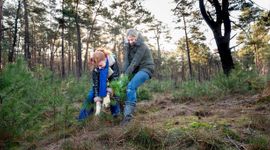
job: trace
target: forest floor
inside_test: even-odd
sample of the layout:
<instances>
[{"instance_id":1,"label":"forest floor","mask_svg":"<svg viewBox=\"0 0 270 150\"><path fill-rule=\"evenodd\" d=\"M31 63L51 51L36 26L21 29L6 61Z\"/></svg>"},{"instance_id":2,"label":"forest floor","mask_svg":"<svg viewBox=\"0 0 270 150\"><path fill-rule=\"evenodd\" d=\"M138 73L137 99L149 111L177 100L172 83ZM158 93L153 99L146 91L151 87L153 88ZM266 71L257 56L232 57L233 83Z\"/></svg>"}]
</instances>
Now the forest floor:
<instances>
[{"instance_id":1,"label":"forest floor","mask_svg":"<svg viewBox=\"0 0 270 150\"><path fill-rule=\"evenodd\" d=\"M60 138L53 138L53 135L41 141L37 144L39 149L46 149L50 150L55 149L259 149L270 149L269 145L270 129L270 90L259 94L238 94L226 96L217 100L210 100L206 98L194 99L184 99L180 102L173 99L171 94L166 94L162 93L154 95L152 100L138 102L134 119L126 126L122 128L119 124L121 118L113 119L107 119L95 117L90 118L86 123L76 128L70 127L69 132Z\"/></svg>"}]
</instances>

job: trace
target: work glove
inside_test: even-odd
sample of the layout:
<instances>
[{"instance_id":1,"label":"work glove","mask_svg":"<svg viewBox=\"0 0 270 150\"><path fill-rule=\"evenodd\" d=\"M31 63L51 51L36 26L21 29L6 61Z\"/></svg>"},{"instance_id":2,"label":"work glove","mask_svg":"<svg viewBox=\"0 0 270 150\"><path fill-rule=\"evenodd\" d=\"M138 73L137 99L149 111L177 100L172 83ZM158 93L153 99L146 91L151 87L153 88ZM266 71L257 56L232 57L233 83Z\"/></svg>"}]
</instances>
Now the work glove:
<instances>
[{"instance_id":1,"label":"work glove","mask_svg":"<svg viewBox=\"0 0 270 150\"><path fill-rule=\"evenodd\" d=\"M102 98L98 96L97 96L95 97L94 98L94 102L101 102L102 100Z\"/></svg>"},{"instance_id":2,"label":"work glove","mask_svg":"<svg viewBox=\"0 0 270 150\"><path fill-rule=\"evenodd\" d=\"M111 88L107 88L107 93L109 93L112 97L113 93L113 89Z\"/></svg>"},{"instance_id":3,"label":"work glove","mask_svg":"<svg viewBox=\"0 0 270 150\"><path fill-rule=\"evenodd\" d=\"M100 114L102 106L101 103L101 101L97 101L96 104L96 110L95 115L98 116Z\"/></svg>"},{"instance_id":4,"label":"work glove","mask_svg":"<svg viewBox=\"0 0 270 150\"><path fill-rule=\"evenodd\" d=\"M102 106L106 108L108 108L110 105L110 95L108 92L106 97L104 97Z\"/></svg>"}]
</instances>

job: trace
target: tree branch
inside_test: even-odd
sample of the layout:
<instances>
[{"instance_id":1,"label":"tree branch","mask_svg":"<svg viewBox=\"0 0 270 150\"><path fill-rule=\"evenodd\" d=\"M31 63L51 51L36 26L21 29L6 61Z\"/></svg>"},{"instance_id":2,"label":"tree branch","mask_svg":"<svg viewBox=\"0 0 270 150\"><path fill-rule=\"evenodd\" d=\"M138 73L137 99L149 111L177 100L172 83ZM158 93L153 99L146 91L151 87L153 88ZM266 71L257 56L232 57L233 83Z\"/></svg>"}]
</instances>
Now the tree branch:
<instances>
[{"instance_id":1,"label":"tree branch","mask_svg":"<svg viewBox=\"0 0 270 150\"><path fill-rule=\"evenodd\" d=\"M229 48L229 49L233 49L237 47L243 43L245 42L241 42L236 45Z\"/></svg>"},{"instance_id":2,"label":"tree branch","mask_svg":"<svg viewBox=\"0 0 270 150\"><path fill-rule=\"evenodd\" d=\"M231 28L231 22L229 16L230 16L229 13L228 9L229 5L229 4L228 0L222 0L222 16L223 20L222 18L224 24L225 34L224 32L224 37L229 39L230 38Z\"/></svg>"},{"instance_id":3,"label":"tree branch","mask_svg":"<svg viewBox=\"0 0 270 150\"><path fill-rule=\"evenodd\" d=\"M211 29L213 30L216 23L212 20L210 18L206 11L204 3L204 0L199 0L199 3L200 11L204 19Z\"/></svg>"},{"instance_id":4,"label":"tree branch","mask_svg":"<svg viewBox=\"0 0 270 150\"><path fill-rule=\"evenodd\" d=\"M215 22L211 15L209 11L207 11L207 13L209 17L209 19L213 21L214 22Z\"/></svg>"},{"instance_id":5,"label":"tree branch","mask_svg":"<svg viewBox=\"0 0 270 150\"><path fill-rule=\"evenodd\" d=\"M242 26L238 24L233 21L231 21L234 25L240 28L245 34L248 39L250 39L250 37L248 33Z\"/></svg>"},{"instance_id":6,"label":"tree branch","mask_svg":"<svg viewBox=\"0 0 270 150\"><path fill-rule=\"evenodd\" d=\"M217 18L216 22L219 24L223 23L222 22L222 12L220 4L218 1L219 0L213 0L213 2L216 12Z\"/></svg>"}]
</instances>

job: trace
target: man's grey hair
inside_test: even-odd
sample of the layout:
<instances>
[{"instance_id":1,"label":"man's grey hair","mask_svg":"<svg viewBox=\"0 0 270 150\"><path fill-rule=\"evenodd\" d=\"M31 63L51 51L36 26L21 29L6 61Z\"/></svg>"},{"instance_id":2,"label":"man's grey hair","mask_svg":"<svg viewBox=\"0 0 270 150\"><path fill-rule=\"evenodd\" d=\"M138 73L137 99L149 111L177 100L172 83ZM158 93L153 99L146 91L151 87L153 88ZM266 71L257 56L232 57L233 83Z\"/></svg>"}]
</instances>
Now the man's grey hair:
<instances>
[{"instance_id":1,"label":"man's grey hair","mask_svg":"<svg viewBox=\"0 0 270 150\"><path fill-rule=\"evenodd\" d=\"M127 36L132 36L136 38L138 38L139 34L139 32L135 29L128 29L127 31L127 35L125 36L129 37Z\"/></svg>"}]
</instances>

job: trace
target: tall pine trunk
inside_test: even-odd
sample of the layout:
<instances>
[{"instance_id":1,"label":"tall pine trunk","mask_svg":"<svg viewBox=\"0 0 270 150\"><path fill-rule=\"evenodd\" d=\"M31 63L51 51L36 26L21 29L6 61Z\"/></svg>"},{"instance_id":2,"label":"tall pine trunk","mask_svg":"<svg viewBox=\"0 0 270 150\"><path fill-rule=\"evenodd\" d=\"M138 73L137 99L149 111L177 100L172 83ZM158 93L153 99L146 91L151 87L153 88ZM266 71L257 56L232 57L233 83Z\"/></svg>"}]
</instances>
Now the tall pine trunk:
<instances>
[{"instance_id":1,"label":"tall pine trunk","mask_svg":"<svg viewBox=\"0 0 270 150\"><path fill-rule=\"evenodd\" d=\"M61 36L62 40L61 49L61 75L63 79L65 76L65 65L64 60L65 62L64 55L64 27L62 27L62 31Z\"/></svg>"},{"instance_id":2,"label":"tall pine trunk","mask_svg":"<svg viewBox=\"0 0 270 150\"><path fill-rule=\"evenodd\" d=\"M188 65L189 69L190 79L194 78L193 77L192 68L191 62L190 53L189 41L187 33L187 28L186 23L185 16L183 16L184 28L185 35L186 49L188 61Z\"/></svg>"},{"instance_id":3,"label":"tall pine trunk","mask_svg":"<svg viewBox=\"0 0 270 150\"><path fill-rule=\"evenodd\" d=\"M33 67L36 63L37 61L37 48L38 50L37 46L39 45L36 45L36 41L37 41L34 34L36 30L35 26L36 28L36 26L33 18L31 18L32 22L32 24L31 28L32 26L31 30L32 28L31 32L32 30L31 34L32 32L31 37L31 63Z\"/></svg>"},{"instance_id":4,"label":"tall pine trunk","mask_svg":"<svg viewBox=\"0 0 270 150\"><path fill-rule=\"evenodd\" d=\"M161 54L160 43L160 39L158 26L155 28L157 28L156 39L158 51L158 56L157 69L161 69ZM161 75L160 72L157 72L157 78L160 79L161 79Z\"/></svg>"},{"instance_id":5,"label":"tall pine trunk","mask_svg":"<svg viewBox=\"0 0 270 150\"><path fill-rule=\"evenodd\" d=\"M81 42L80 31L79 18L80 20L79 15L78 8L79 0L77 0L76 13L75 20L76 24L77 36L77 52L76 65L77 63L76 74L78 81L79 79L80 78L82 73L81 74L82 70L82 63L81 52L82 54L81 49Z\"/></svg>"},{"instance_id":6,"label":"tall pine trunk","mask_svg":"<svg viewBox=\"0 0 270 150\"><path fill-rule=\"evenodd\" d=\"M54 51L55 45L55 44L57 37L57 33L55 33L55 36L53 40L51 45L50 58L50 68L53 73L54 71L54 53L55 49Z\"/></svg>"},{"instance_id":7,"label":"tall pine trunk","mask_svg":"<svg viewBox=\"0 0 270 150\"><path fill-rule=\"evenodd\" d=\"M21 2L22 1L18 0L18 6L15 19L14 28L14 33L13 42L10 52L9 50L8 59L9 62L13 62L14 60L14 55L17 39L18 24L18 20L21 6Z\"/></svg>"},{"instance_id":8,"label":"tall pine trunk","mask_svg":"<svg viewBox=\"0 0 270 150\"><path fill-rule=\"evenodd\" d=\"M25 59L28 63L28 65L31 69L31 56L29 46L30 48L29 44L30 46L29 33L29 28L28 13L28 2L27 0L23 0L24 8L24 14L25 28L24 43L24 55Z\"/></svg>"},{"instance_id":9,"label":"tall pine trunk","mask_svg":"<svg viewBox=\"0 0 270 150\"><path fill-rule=\"evenodd\" d=\"M94 32L94 26L96 22L96 19L97 17L103 2L103 1L104 0L100 1L99 5L95 13L95 15L92 22L91 21L91 26L87 41L87 46L85 55L84 64L84 70L85 72L88 60L88 53L89 49L88 51L90 41L91 41L92 36Z\"/></svg>"},{"instance_id":10,"label":"tall pine trunk","mask_svg":"<svg viewBox=\"0 0 270 150\"><path fill-rule=\"evenodd\" d=\"M85 68L82 70L86 71L87 69L88 56L89 54L88 53L89 49L88 51L89 47L89 41L87 40L86 46L86 50L85 55L83 68Z\"/></svg>"},{"instance_id":11,"label":"tall pine trunk","mask_svg":"<svg viewBox=\"0 0 270 150\"><path fill-rule=\"evenodd\" d=\"M2 12L3 4L3 0L0 0L0 69L2 69L2 36L3 38L2 34L3 30L2 25L2 20L3 12L2 14L3 10Z\"/></svg>"},{"instance_id":12,"label":"tall pine trunk","mask_svg":"<svg viewBox=\"0 0 270 150\"><path fill-rule=\"evenodd\" d=\"M61 37L62 42L61 47L61 77L64 78L65 76L65 65L64 60L65 62L64 55L64 29L65 25L64 16L64 0L62 2L62 24L61 28L62 26Z\"/></svg>"},{"instance_id":13,"label":"tall pine trunk","mask_svg":"<svg viewBox=\"0 0 270 150\"><path fill-rule=\"evenodd\" d=\"M70 74L72 70L71 67L71 56L72 58L71 53L71 36L69 31L68 33L68 74Z\"/></svg>"}]
</instances>

